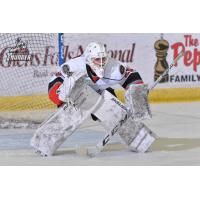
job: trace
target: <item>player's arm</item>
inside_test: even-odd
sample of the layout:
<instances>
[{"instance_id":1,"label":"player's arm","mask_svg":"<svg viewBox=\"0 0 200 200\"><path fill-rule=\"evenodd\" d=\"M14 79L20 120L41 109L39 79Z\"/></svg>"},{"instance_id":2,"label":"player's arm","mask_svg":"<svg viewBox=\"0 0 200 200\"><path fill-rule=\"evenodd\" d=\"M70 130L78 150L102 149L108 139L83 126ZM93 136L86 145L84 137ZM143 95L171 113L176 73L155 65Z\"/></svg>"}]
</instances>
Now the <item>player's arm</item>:
<instances>
[{"instance_id":1,"label":"player's arm","mask_svg":"<svg viewBox=\"0 0 200 200\"><path fill-rule=\"evenodd\" d=\"M128 89L130 85L135 84L144 84L144 83L139 73L135 70L131 68L127 67L125 70L125 79L122 85L122 87L126 90Z\"/></svg>"},{"instance_id":2,"label":"player's arm","mask_svg":"<svg viewBox=\"0 0 200 200\"><path fill-rule=\"evenodd\" d=\"M64 76L64 80L63 82L60 86L57 91L58 95L58 99L63 102L65 102L69 101L70 95L75 84L78 79L85 75L85 72L80 71L70 70L70 66L67 64L63 64L61 67L61 71L63 78Z\"/></svg>"}]
</instances>

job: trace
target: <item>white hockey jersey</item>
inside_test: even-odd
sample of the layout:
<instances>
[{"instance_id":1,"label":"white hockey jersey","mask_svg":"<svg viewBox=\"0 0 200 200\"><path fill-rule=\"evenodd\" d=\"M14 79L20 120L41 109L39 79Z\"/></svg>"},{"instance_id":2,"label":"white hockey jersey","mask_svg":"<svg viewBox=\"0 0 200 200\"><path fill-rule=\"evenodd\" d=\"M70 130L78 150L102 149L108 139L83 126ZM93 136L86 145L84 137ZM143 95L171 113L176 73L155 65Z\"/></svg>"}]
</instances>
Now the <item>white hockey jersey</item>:
<instances>
[{"instance_id":1,"label":"white hockey jersey","mask_svg":"<svg viewBox=\"0 0 200 200\"><path fill-rule=\"evenodd\" d=\"M67 66L67 72L64 73L67 75L69 72L69 76L63 76L56 77L56 76L50 81L49 88L49 96L52 101L58 105L59 104L54 101L55 97L62 101L64 101L64 97L68 97L70 93L75 79L75 81L79 78L78 76L83 74L87 74L86 79L87 84L93 88L93 89L99 93L108 88L112 88L116 86L116 85L120 85L124 88L126 89L130 84L135 83L143 83L141 78L138 72L134 71L134 70L129 68L123 63L115 59L111 58L109 58L107 63L104 67L104 75L102 79L98 78L89 65L86 64L85 58L82 56L70 60L63 64L62 66ZM55 84L57 84L56 88L52 89L54 85ZM59 88L57 82L58 80L60 83Z\"/></svg>"},{"instance_id":2,"label":"white hockey jersey","mask_svg":"<svg viewBox=\"0 0 200 200\"><path fill-rule=\"evenodd\" d=\"M88 77L86 79L89 85L97 91L99 92L107 88L118 84L123 85L126 79L125 74L126 76L126 66L122 63L112 58L109 58L107 63L105 67L104 76L103 78L96 81L94 81L90 75L90 70L85 61L85 58L83 57L78 57L70 60L64 64L67 64L69 67L69 71L72 72L83 72L87 73Z\"/></svg>"}]
</instances>

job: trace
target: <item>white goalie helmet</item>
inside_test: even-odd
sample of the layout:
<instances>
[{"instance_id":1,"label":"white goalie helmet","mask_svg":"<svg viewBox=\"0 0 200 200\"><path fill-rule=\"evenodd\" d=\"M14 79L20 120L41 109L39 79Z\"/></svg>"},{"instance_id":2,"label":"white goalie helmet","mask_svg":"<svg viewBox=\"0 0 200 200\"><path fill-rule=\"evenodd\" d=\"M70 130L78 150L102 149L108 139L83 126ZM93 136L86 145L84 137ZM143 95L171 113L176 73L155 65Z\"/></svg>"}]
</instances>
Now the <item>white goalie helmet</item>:
<instances>
[{"instance_id":1,"label":"white goalie helmet","mask_svg":"<svg viewBox=\"0 0 200 200\"><path fill-rule=\"evenodd\" d=\"M106 49L104 45L97 42L93 42L89 43L85 50L84 54L86 61L87 64L89 65L99 78L102 78L104 75L105 66L108 60L108 57Z\"/></svg>"}]
</instances>

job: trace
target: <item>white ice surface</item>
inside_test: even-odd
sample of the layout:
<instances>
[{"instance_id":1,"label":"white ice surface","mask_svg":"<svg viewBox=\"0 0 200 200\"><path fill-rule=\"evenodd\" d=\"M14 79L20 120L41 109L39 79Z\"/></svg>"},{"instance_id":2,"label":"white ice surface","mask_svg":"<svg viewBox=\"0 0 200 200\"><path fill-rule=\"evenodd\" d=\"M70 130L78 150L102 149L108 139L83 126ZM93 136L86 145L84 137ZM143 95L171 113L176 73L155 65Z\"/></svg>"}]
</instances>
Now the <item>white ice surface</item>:
<instances>
[{"instance_id":1,"label":"white ice surface","mask_svg":"<svg viewBox=\"0 0 200 200\"><path fill-rule=\"evenodd\" d=\"M39 157L30 146L29 143L33 133L33 130L21 130L23 129L14 130L4 129L0 130L0 165L146 165L150 166L155 165L200 165L200 102L196 102L194 103L181 103L159 104L152 104L151 106L153 115L152 119L144 122L151 130L157 134L159 138L157 140L151 147L150 152L142 154L139 154L131 152L122 144L120 139L117 135L114 138L103 152L101 152L96 158L89 158L85 156L80 156L75 153L75 146L77 145L84 146L93 145L99 141L105 134L103 129L96 123L90 121L85 124L73 135L67 140L57 152L55 156L49 157Z\"/></svg>"}]
</instances>

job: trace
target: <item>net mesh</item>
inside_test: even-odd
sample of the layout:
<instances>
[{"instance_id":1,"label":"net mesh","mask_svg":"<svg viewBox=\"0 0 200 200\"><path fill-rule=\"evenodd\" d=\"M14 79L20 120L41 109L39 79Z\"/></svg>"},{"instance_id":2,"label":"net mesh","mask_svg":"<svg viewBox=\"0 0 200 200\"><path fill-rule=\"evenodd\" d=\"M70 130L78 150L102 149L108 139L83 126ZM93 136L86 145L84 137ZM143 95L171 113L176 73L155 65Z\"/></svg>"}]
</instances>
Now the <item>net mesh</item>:
<instances>
[{"instance_id":1,"label":"net mesh","mask_svg":"<svg viewBox=\"0 0 200 200\"><path fill-rule=\"evenodd\" d=\"M21 127L34 126L34 124L38 124L56 108L49 100L47 95L49 78L55 73L58 62L58 38L57 34L45 33L23 33L15 34L5 33L0 35L0 127L7 128L14 127L12 126Z\"/></svg>"}]
</instances>

